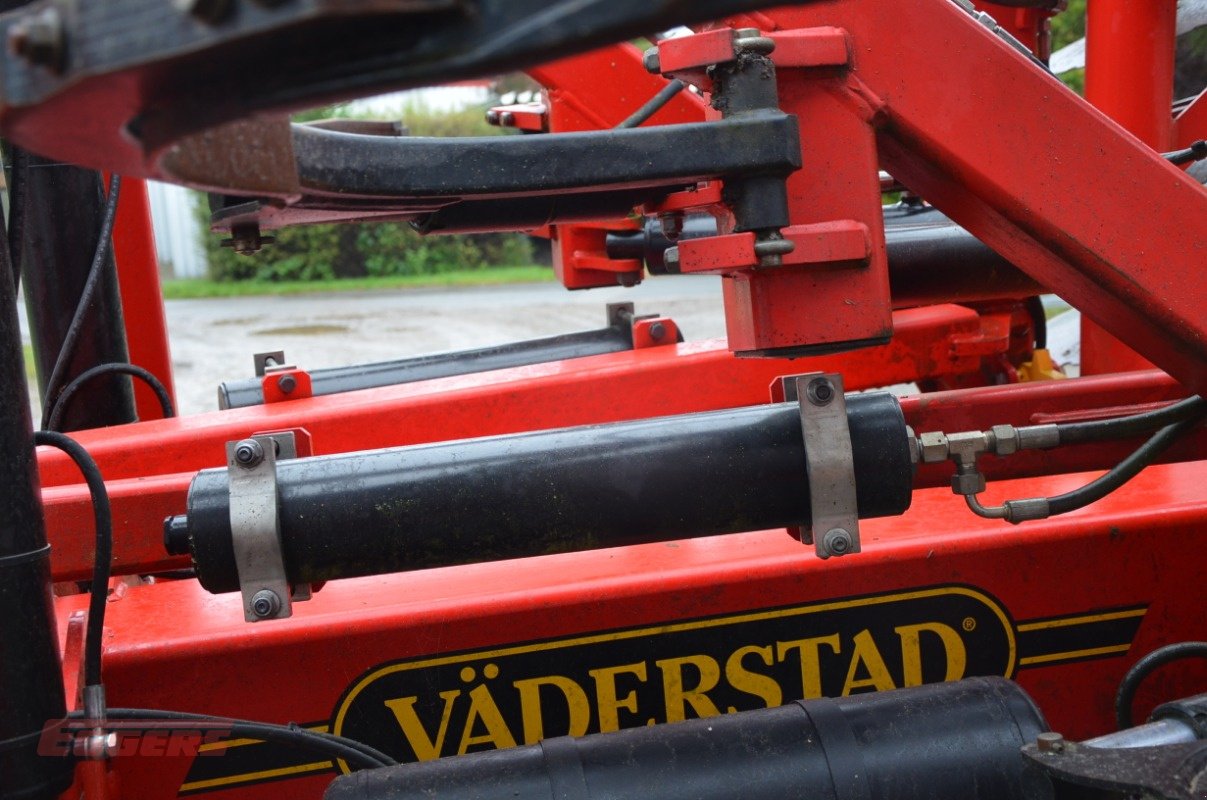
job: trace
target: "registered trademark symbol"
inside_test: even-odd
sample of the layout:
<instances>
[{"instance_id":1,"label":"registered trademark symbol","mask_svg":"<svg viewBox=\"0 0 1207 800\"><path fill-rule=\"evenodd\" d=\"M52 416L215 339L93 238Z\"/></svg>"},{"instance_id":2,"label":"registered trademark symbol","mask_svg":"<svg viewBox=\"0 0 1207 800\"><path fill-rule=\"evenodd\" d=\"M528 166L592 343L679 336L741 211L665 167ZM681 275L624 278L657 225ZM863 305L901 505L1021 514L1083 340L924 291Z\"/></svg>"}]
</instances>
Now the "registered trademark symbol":
<instances>
[{"instance_id":1,"label":"registered trademark symbol","mask_svg":"<svg viewBox=\"0 0 1207 800\"><path fill-rule=\"evenodd\" d=\"M975 619L971 617L965 617L962 623L962 626L965 631L973 631L977 627L977 623Z\"/></svg>"}]
</instances>

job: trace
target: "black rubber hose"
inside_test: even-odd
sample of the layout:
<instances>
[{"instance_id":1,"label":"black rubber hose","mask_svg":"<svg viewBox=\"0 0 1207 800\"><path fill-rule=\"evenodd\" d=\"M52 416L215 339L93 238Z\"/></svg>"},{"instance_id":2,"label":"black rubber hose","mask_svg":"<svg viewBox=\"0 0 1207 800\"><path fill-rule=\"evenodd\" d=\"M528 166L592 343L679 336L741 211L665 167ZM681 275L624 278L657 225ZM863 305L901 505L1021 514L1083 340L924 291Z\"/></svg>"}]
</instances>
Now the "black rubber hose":
<instances>
[{"instance_id":1,"label":"black rubber hose","mask_svg":"<svg viewBox=\"0 0 1207 800\"><path fill-rule=\"evenodd\" d=\"M1156 410L1130 416L1083 422L1058 424L1061 445L1124 439L1149 433L1181 421L1202 415L1207 409L1207 401L1197 395Z\"/></svg>"},{"instance_id":2,"label":"black rubber hose","mask_svg":"<svg viewBox=\"0 0 1207 800\"><path fill-rule=\"evenodd\" d=\"M686 84L677 79L673 79L648 101L627 118L614 127L618 129L636 128L649 119L685 88Z\"/></svg>"},{"instance_id":3,"label":"black rubber hose","mask_svg":"<svg viewBox=\"0 0 1207 800\"><path fill-rule=\"evenodd\" d=\"M34 436L35 445L54 447L66 453L76 464L85 478L92 500L96 533L95 556L85 639L84 670L84 686L101 685L101 652L103 628L111 569L113 540L110 502L104 482L97 464L83 447L68 436L53 431L35 431Z\"/></svg>"},{"instance_id":4,"label":"black rubber hose","mask_svg":"<svg viewBox=\"0 0 1207 800\"><path fill-rule=\"evenodd\" d=\"M160 403L164 419L176 416L174 405L166 388L158 378L146 369L136 365L114 362L93 367L78 376L68 384L55 400L48 418L46 429L50 431L57 431L72 398L84 384L98 376L115 373L125 374L142 380L154 391Z\"/></svg>"},{"instance_id":5,"label":"black rubber hose","mask_svg":"<svg viewBox=\"0 0 1207 800\"><path fill-rule=\"evenodd\" d=\"M1207 642L1184 642L1161 647L1143 657L1130 668L1120 683L1115 700L1115 708L1116 720L1120 730L1133 727L1132 707L1138 687L1151 673L1165 665L1188 658L1207 658Z\"/></svg>"},{"instance_id":6,"label":"black rubber hose","mask_svg":"<svg viewBox=\"0 0 1207 800\"><path fill-rule=\"evenodd\" d=\"M1130 455L1101 477L1083 487L1049 499L1049 511L1052 516L1067 513L1094 503L1122 486L1155 461L1158 456L1176 442L1185 434L1201 423L1203 416L1201 412L1195 416L1164 427Z\"/></svg>"},{"instance_id":7,"label":"black rubber hose","mask_svg":"<svg viewBox=\"0 0 1207 800\"><path fill-rule=\"evenodd\" d=\"M108 719L127 720L147 720L173 722L187 722L229 726L232 738L253 738L322 753L331 757L345 760L351 766L366 769L397 765L396 761L387 755L363 743L333 734L309 730L294 724L285 725L250 721L200 714L152 709L122 708L110 708L107 713Z\"/></svg>"},{"instance_id":8,"label":"black rubber hose","mask_svg":"<svg viewBox=\"0 0 1207 800\"><path fill-rule=\"evenodd\" d=\"M88 275L73 317L46 385L46 395L43 399L44 408L41 428L49 428L49 414L58 396L57 387L61 384L77 342L81 334L86 310L92 303L104 272L102 268L112 242L112 234L119 196L121 177L115 174L111 177L109 190L103 210L101 229Z\"/></svg>"}]
</instances>

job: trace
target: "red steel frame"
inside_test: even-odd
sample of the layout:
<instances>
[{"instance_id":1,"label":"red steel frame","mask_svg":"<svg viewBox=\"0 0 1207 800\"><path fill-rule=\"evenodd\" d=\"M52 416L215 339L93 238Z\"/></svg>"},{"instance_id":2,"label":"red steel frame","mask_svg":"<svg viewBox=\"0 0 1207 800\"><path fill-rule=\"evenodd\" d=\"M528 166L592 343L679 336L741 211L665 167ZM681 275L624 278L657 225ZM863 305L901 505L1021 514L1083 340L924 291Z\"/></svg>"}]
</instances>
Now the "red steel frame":
<instances>
[{"instance_id":1,"label":"red steel frame","mask_svg":"<svg viewBox=\"0 0 1207 800\"><path fill-rule=\"evenodd\" d=\"M1173 99L1177 3L1173 0L1156 0L1152 2L1127 2L1123 0L1107 0L1090 4L1087 9L1086 99L1148 145L1160 151L1171 150L1174 124L1170 109ZM1152 367L1148 361L1107 333L1091 320L1085 319L1082 326L1081 368L1084 374L1099 374Z\"/></svg>"},{"instance_id":2,"label":"red steel frame","mask_svg":"<svg viewBox=\"0 0 1207 800\"><path fill-rule=\"evenodd\" d=\"M243 623L237 595L211 596L190 580L122 588L112 596L107 623L105 676L111 705L182 709L270 720L333 724L340 698L364 672L384 663L600 632L936 587L971 587L997 602L1014 637L1119 619L1137 620L1125 641L1040 654L1016 652L1000 671L1017 676L1063 733L1076 738L1108 729L1111 693L1127 664L1157 645L1203 636L1201 559L1207 528L1207 436L1201 433L1169 456L1184 462L1150 468L1116 495L1068 517L1013 528L973 517L944 485L945 469L920 469L914 505L904 518L866 522L864 554L822 563L781 530L330 583L289 620L251 626ZM1013 52L948 3L926 0L897 15L868 0L850 0L747 16L739 22L771 32L840 24L854 41L854 70L826 90L865 100L882 165L1028 271L1130 340L1192 389L1203 389L1203 281L1186 268L1187 254L1204 243L1204 193L1088 107L1013 63ZM984 355L1006 351L991 317L954 305L895 312L893 342L856 353L795 361L735 359L722 342L691 343L478 375L81 433L76 437L96 456L114 497L117 573L134 574L181 565L162 554L159 524L165 514L182 512L187 482L196 469L222 465L222 442L266 430L305 429L317 454L764 403L778 376L821 369L842 371L849 389L974 372ZM1005 422L1025 424L1144 408L1187 392L1162 373L1145 373L924 395L903 401L908 420L919 430L958 430ZM652 75L621 101L600 88L600 68L626 78L643 73L629 48L611 48L533 72L562 87L549 111L554 129L613 125L658 86ZM83 579L92 560L87 493L64 457L38 452L56 580ZM987 461L989 500L1060 493L1093 477L1079 472L1115 463L1126 448L1110 445ZM192 779L196 791L226 789L225 797L264 796L265 788L242 779L197 783L191 756L119 759L107 788L132 797L173 795ZM317 797L337 767L319 762L289 764L252 780L289 780L267 791ZM58 598L69 697L77 686L82 595ZM141 272L131 291L150 286L146 204L118 222ZM588 236L583 246L561 251L563 280L579 271L584 284L626 271L590 258L597 243ZM1202 688L1201 668L1167 673L1141 703ZM168 377L166 340L157 321L138 315L151 369ZM1130 178L1127 226L1089 199L1108 197L1120 171ZM836 188L806 170L793 193L799 204ZM702 113L696 99L683 97L657 121L670 122ZM1010 22L1018 34L1043 21L1020 11ZM1030 125L1036 96L1045 98L1045 128ZM1058 191L1071 174L1078 188L1075 201ZM1182 115L1188 126L1202 117L1203 100ZM970 48L956 53L927 43L955 41ZM807 80L787 67L782 82ZM126 307L153 307L146 294ZM1153 309L1153 296L1168 296L1166 308ZM1128 277L1109 265L1127 262Z\"/></svg>"}]
</instances>

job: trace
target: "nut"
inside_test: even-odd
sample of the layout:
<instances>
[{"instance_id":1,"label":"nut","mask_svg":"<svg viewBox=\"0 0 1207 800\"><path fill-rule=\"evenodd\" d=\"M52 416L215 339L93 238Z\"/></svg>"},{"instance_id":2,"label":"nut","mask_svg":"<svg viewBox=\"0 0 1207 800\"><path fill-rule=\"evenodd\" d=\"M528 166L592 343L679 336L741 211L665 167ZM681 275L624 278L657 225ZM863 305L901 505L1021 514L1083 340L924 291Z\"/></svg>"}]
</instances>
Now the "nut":
<instances>
[{"instance_id":1,"label":"nut","mask_svg":"<svg viewBox=\"0 0 1207 800\"><path fill-rule=\"evenodd\" d=\"M806 390L807 396L811 403L818 406L824 406L829 404L835 397L835 388L833 383L827 378L816 378L810 382Z\"/></svg>"},{"instance_id":2,"label":"nut","mask_svg":"<svg viewBox=\"0 0 1207 800\"><path fill-rule=\"evenodd\" d=\"M952 487L954 493L962 495L973 495L984 491L986 487L986 481L984 476L978 472L965 472L961 471L952 476Z\"/></svg>"},{"instance_id":3,"label":"nut","mask_svg":"<svg viewBox=\"0 0 1207 800\"><path fill-rule=\"evenodd\" d=\"M842 556L850 552L853 548L853 540L849 532L841 528L834 528L827 532L823 538L822 543L823 549L830 554L834 556Z\"/></svg>"},{"instance_id":4,"label":"nut","mask_svg":"<svg viewBox=\"0 0 1207 800\"><path fill-rule=\"evenodd\" d=\"M264 460L265 454L262 445L257 441L253 439L248 439L239 442L235 447L234 454L235 461L243 468L248 469L255 467Z\"/></svg>"},{"instance_id":5,"label":"nut","mask_svg":"<svg viewBox=\"0 0 1207 800\"><path fill-rule=\"evenodd\" d=\"M1066 748L1066 742L1064 738L1061 734L1053 732L1046 732L1038 735L1037 740L1037 748L1040 752L1053 753L1062 753Z\"/></svg>"},{"instance_id":6,"label":"nut","mask_svg":"<svg viewBox=\"0 0 1207 800\"><path fill-rule=\"evenodd\" d=\"M918 438L920 455L923 463L938 463L946 460L949 452L947 436L941 432L929 432L921 434Z\"/></svg>"},{"instance_id":7,"label":"nut","mask_svg":"<svg viewBox=\"0 0 1207 800\"><path fill-rule=\"evenodd\" d=\"M676 273L680 272L680 253L678 247L670 247L664 253L664 263L667 271L671 273Z\"/></svg>"},{"instance_id":8,"label":"nut","mask_svg":"<svg viewBox=\"0 0 1207 800\"><path fill-rule=\"evenodd\" d=\"M996 425L991 428L991 433L995 441L994 451L997 455L1002 456L1010 455L1018 451L1018 439L1015 428L1010 425Z\"/></svg>"},{"instance_id":9,"label":"nut","mask_svg":"<svg viewBox=\"0 0 1207 800\"><path fill-rule=\"evenodd\" d=\"M297 388L297 379L292 375L284 375L279 378L277 382L278 389L284 394L290 394Z\"/></svg>"},{"instance_id":10,"label":"nut","mask_svg":"<svg viewBox=\"0 0 1207 800\"><path fill-rule=\"evenodd\" d=\"M643 55L643 64L646 70L653 74L661 74L661 69L659 52L657 47L652 47L645 51Z\"/></svg>"},{"instance_id":11,"label":"nut","mask_svg":"<svg viewBox=\"0 0 1207 800\"><path fill-rule=\"evenodd\" d=\"M254 615L262 620L276 615L280 611L281 603L279 596L274 592L268 589L264 589L257 592L253 597L251 603L251 609Z\"/></svg>"}]
</instances>

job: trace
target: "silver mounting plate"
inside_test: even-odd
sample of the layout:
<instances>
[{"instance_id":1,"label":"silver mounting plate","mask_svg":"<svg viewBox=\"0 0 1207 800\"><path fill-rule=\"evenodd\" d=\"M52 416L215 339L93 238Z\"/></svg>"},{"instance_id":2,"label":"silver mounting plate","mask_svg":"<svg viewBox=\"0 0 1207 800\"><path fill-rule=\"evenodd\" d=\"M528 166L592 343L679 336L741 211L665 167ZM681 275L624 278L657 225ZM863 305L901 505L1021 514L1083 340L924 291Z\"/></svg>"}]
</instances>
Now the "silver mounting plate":
<instances>
[{"instance_id":1,"label":"silver mounting plate","mask_svg":"<svg viewBox=\"0 0 1207 800\"><path fill-rule=\"evenodd\" d=\"M277 491L276 464L279 459L296 457L296 440L292 432L256 436L226 443L229 485L229 502L232 543L246 621L254 622L291 616L294 594L289 584L284 565L279 524L279 500ZM256 463L241 462L237 455L239 448L249 442L258 443L260 451ZM309 597L308 585L295 598Z\"/></svg>"},{"instance_id":2,"label":"silver mounting plate","mask_svg":"<svg viewBox=\"0 0 1207 800\"><path fill-rule=\"evenodd\" d=\"M811 536L806 537L802 530L802 541L808 542L811 537L818 556L823 559L860 552L859 521L852 447L841 374L818 372L795 377L796 398L799 403L809 485L811 514Z\"/></svg>"}]
</instances>

